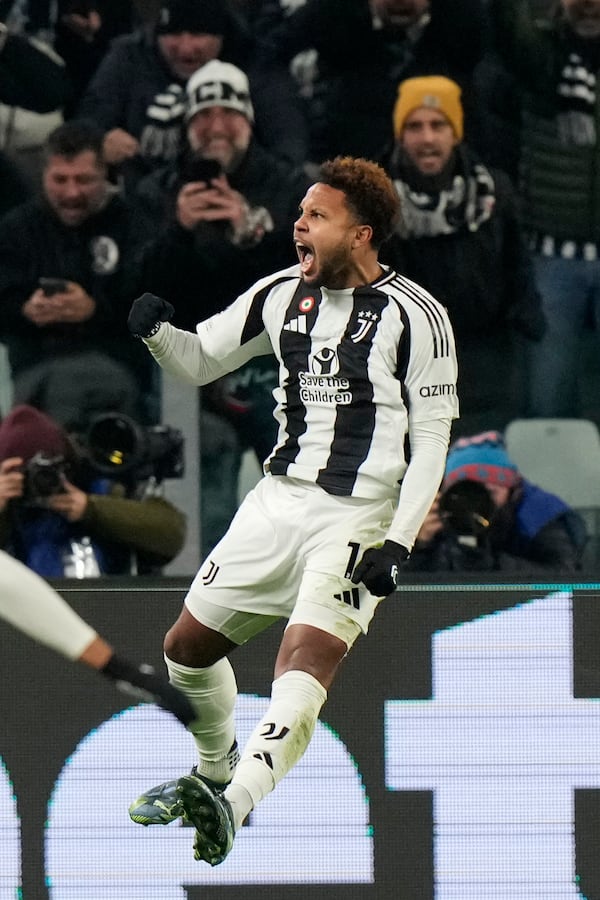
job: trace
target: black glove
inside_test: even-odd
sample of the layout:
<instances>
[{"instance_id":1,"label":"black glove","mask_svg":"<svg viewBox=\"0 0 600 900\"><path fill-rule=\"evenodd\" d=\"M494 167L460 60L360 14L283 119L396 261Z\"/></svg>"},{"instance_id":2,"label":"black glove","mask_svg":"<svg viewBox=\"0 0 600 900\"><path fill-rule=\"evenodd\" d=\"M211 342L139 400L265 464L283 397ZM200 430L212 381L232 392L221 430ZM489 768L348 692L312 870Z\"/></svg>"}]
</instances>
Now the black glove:
<instances>
[{"instance_id":1,"label":"black glove","mask_svg":"<svg viewBox=\"0 0 600 900\"><path fill-rule=\"evenodd\" d=\"M395 590L399 582L399 574L403 564L409 558L409 551L403 546L391 540L386 540L381 547L376 547L367 549L355 569L351 581L356 584L362 581L366 588L376 597L386 597Z\"/></svg>"},{"instance_id":2,"label":"black glove","mask_svg":"<svg viewBox=\"0 0 600 900\"><path fill-rule=\"evenodd\" d=\"M157 332L161 322L170 320L175 312L174 307L167 301L153 294L147 292L133 302L128 318L128 328L134 337L143 338L151 337Z\"/></svg>"},{"instance_id":3,"label":"black glove","mask_svg":"<svg viewBox=\"0 0 600 900\"><path fill-rule=\"evenodd\" d=\"M113 655L106 665L100 671L112 681L120 691L135 700L143 702L153 703L169 711L181 722L187 727L197 716L188 698L180 691L163 678L156 675L152 667L144 664L137 666L122 658Z\"/></svg>"}]
</instances>

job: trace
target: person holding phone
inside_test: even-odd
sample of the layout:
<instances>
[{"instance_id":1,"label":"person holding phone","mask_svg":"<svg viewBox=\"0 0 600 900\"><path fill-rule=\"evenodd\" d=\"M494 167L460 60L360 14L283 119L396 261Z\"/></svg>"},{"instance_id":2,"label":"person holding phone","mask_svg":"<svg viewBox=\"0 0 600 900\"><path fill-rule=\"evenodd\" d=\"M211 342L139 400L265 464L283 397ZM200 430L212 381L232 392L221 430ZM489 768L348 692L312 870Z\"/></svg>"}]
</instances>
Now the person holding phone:
<instances>
[{"instance_id":1,"label":"person holding phone","mask_svg":"<svg viewBox=\"0 0 600 900\"><path fill-rule=\"evenodd\" d=\"M278 158L300 164L306 157L308 135L300 102L290 73L280 66L276 73L269 69L256 76L253 70L255 41L242 13L232 4L217 0L160 0L152 4L156 12L154 24L148 28L137 29L114 40L86 89L77 110L77 115L92 118L105 132L104 145L106 157L115 176L128 193L144 175L174 160L179 150L186 82L213 60L227 61L243 68L250 75L252 96L261 140Z\"/></svg>"},{"instance_id":2,"label":"person holding phone","mask_svg":"<svg viewBox=\"0 0 600 900\"><path fill-rule=\"evenodd\" d=\"M117 195L108 180L102 148L102 132L90 122L72 119L55 129L47 139L40 197L33 198L9 211L0 221L0 301L2 308L0 338L7 346L12 379L14 402L35 405L72 430L84 430L92 415L118 410L147 425L158 421L152 376L148 365L126 333L126 300L131 294L137 253L147 237L130 202Z\"/></svg>"},{"instance_id":3,"label":"person holding phone","mask_svg":"<svg viewBox=\"0 0 600 900\"><path fill-rule=\"evenodd\" d=\"M139 183L135 196L151 221L165 223L143 252L140 289L159 293L176 305L174 323L180 327L194 331L197 322L227 307L240 292L264 273L293 262L293 248L288 240L299 202L311 181L302 168L295 169L273 156L257 139L248 76L237 66L213 59L191 77L186 88L185 143L178 161L148 176ZM274 361L262 357L201 391L201 513L202 551L205 556L224 533L238 505L238 479L243 451L251 447L261 465L277 436L272 414L277 373Z\"/></svg>"}]
</instances>

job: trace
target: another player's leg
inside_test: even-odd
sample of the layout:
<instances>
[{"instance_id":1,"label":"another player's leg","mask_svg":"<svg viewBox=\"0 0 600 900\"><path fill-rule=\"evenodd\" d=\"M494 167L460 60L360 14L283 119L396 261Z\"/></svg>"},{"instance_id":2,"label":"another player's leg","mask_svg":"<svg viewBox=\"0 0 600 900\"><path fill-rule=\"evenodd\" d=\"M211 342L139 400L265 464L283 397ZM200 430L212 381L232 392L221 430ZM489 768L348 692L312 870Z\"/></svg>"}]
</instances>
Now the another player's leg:
<instances>
[{"instance_id":1,"label":"another player's leg","mask_svg":"<svg viewBox=\"0 0 600 900\"><path fill-rule=\"evenodd\" d=\"M157 704L171 712L186 725L195 718L195 712L184 695L162 678L157 677L148 666L134 664L116 655L112 647L86 622L81 618L47 582L26 566L0 550L0 616L29 637L70 659L88 665L112 680L120 690L134 699Z\"/></svg>"},{"instance_id":2,"label":"another player's leg","mask_svg":"<svg viewBox=\"0 0 600 900\"><path fill-rule=\"evenodd\" d=\"M3 551L0 551L0 616L29 637L73 661L77 660L98 636L96 631L79 616L50 586L47 582L26 566Z\"/></svg>"}]
</instances>

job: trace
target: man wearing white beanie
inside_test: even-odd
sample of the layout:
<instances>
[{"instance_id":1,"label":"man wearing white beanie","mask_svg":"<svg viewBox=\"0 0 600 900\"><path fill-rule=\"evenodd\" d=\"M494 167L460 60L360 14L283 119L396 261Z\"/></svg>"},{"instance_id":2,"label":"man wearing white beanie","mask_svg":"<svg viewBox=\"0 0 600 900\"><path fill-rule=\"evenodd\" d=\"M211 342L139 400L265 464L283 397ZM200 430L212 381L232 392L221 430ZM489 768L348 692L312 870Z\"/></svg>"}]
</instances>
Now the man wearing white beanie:
<instances>
[{"instance_id":1,"label":"man wearing white beanie","mask_svg":"<svg viewBox=\"0 0 600 900\"><path fill-rule=\"evenodd\" d=\"M223 60L248 69L253 57L253 39L240 16L220 0L162 0L155 28L149 32L140 30L117 38L112 44L87 88L78 110L78 116L92 119L105 130L105 155L127 190L133 189L140 177L175 159L178 152L187 81L212 60ZM256 104L256 116L261 139L277 156L294 164L304 161L306 153L305 125L291 78L284 71L275 79L267 72L251 75L253 97Z\"/></svg>"},{"instance_id":2,"label":"man wearing white beanie","mask_svg":"<svg viewBox=\"0 0 600 900\"><path fill-rule=\"evenodd\" d=\"M229 63L213 59L191 77L186 87L185 144L179 161L142 179L137 188L138 201L151 221L163 221L165 205L170 212L165 223L146 249L140 266L141 290L157 291L176 305L175 324L193 331L199 321L222 310L258 276L293 262L293 249L289 237L299 203L310 181L303 169L291 169L267 150L255 136L254 113L246 73ZM201 391L201 555L207 555L226 530L238 506L238 476L244 451L252 448L259 464L266 458L275 439L272 391L276 383L276 368L271 359L263 357Z\"/></svg>"}]
</instances>

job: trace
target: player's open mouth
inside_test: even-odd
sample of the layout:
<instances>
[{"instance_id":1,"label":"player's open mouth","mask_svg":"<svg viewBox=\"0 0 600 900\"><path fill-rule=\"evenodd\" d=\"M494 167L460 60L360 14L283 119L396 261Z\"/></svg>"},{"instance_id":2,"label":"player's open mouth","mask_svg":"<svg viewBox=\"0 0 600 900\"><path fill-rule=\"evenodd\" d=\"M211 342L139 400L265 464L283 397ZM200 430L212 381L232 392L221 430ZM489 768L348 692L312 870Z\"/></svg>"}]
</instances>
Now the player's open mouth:
<instances>
[{"instance_id":1,"label":"player's open mouth","mask_svg":"<svg viewBox=\"0 0 600 900\"><path fill-rule=\"evenodd\" d=\"M312 249L305 245L299 242L296 242L296 251L299 259L302 272L306 272L310 267L314 260L314 253Z\"/></svg>"}]
</instances>

